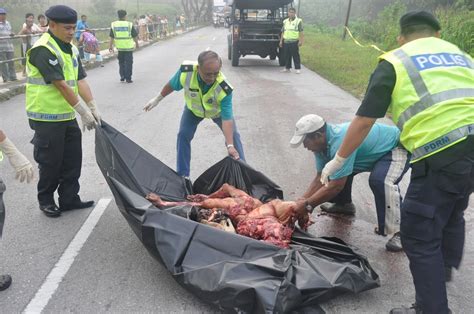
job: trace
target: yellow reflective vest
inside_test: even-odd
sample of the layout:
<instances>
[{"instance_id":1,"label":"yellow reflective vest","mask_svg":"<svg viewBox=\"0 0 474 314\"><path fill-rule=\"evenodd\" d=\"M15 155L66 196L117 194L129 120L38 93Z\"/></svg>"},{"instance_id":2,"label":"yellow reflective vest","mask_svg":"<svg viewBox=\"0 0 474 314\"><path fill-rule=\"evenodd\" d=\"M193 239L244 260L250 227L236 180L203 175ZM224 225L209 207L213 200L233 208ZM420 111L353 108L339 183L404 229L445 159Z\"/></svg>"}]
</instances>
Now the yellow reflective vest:
<instances>
[{"instance_id":1,"label":"yellow reflective vest","mask_svg":"<svg viewBox=\"0 0 474 314\"><path fill-rule=\"evenodd\" d=\"M132 37L132 31L133 25L131 22L118 20L112 23L111 26L114 35L114 39L115 47L120 51L133 51L135 47L134 41Z\"/></svg>"},{"instance_id":2,"label":"yellow reflective vest","mask_svg":"<svg viewBox=\"0 0 474 314\"><path fill-rule=\"evenodd\" d=\"M220 116L221 110L221 102L227 95L231 93L233 89L226 81L224 75L220 72L211 88L204 94L203 94L199 84L197 63L186 61L181 66L181 71L180 82L183 87L186 104L188 109L193 112L194 115L201 118L216 118Z\"/></svg>"},{"instance_id":3,"label":"yellow reflective vest","mask_svg":"<svg viewBox=\"0 0 474 314\"><path fill-rule=\"evenodd\" d=\"M66 83L73 89L76 95L78 94L78 59L79 53L76 47L72 45L72 55L63 52L57 43L49 33L44 33L31 49L27 53L27 60L26 64L28 73L26 87L26 109L28 118L33 120L40 121L53 122L66 121L75 119L75 112L71 105L66 100L57 88L51 83L46 83L39 70L35 66L30 63L30 55L31 51L38 47L46 47L58 59L54 60L49 60L50 63L58 62L62 68Z\"/></svg>"},{"instance_id":4,"label":"yellow reflective vest","mask_svg":"<svg viewBox=\"0 0 474 314\"><path fill-rule=\"evenodd\" d=\"M406 149L412 153L412 163L441 151L465 139L469 135L474 134L474 71L472 58L454 45L441 39L433 37L429 37L411 41L399 48L383 55L379 58L385 60L392 64L396 73L396 81L389 110L395 123L401 131L400 140Z\"/></svg>"},{"instance_id":5,"label":"yellow reflective vest","mask_svg":"<svg viewBox=\"0 0 474 314\"><path fill-rule=\"evenodd\" d=\"M299 31L299 24L303 21L299 18L295 16L295 19L291 20L288 18L283 21L283 39L288 42L294 41L298 41L300 32Z\"/></svg>"}]
</instances>

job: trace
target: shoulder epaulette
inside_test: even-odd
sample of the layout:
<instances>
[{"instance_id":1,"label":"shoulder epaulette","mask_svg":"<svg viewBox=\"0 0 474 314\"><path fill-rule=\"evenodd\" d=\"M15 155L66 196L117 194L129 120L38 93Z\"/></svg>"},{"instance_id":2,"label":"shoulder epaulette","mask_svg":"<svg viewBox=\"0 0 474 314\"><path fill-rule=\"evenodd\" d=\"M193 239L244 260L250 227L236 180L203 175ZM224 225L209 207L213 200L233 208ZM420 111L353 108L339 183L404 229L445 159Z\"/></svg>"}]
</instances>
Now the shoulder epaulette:
<instances>
[{"instance_id":1,"label":"shoulder epaulette","mask_svg":"<svg viewBox=\"0 0 474 314\"><path fill-rule=\"evenodd\" d=\"M192 72L196 63L191 61L184 61L181 66L180 68L181 72Z\"/></svg>"},{"instance_id":2,"label":"shoulder epaulette","mask_svg":"<svg viewBox=\"0 0 474 314\"><path fill-rule=\"evenodd\" d=\"M224 91L227 95L231 94L233 90L232 86L229 84L228 84L225 80L221 82L220 85Z\"/></svg>"}]
</instances>

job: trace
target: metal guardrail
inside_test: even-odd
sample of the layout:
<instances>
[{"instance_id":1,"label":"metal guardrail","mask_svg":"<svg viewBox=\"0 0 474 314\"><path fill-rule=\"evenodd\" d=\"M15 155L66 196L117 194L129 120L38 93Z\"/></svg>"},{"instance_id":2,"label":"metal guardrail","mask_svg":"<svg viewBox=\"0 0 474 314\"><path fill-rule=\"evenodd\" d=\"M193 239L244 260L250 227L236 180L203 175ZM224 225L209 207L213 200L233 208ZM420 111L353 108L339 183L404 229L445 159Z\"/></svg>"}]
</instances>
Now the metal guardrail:
<instances>
[{"instance_id":1,"label":"metal guardrail","mask_svg":"<svg viewBox=\"0 0 474 314\"><path fill-rule=\"evenodd\" d=\"M159 38L165 38L174 34L176 34L176 30L186 30L187 27L192 27L196 25L193 23L185 26L184 29L181 27L177 27L173 20L170 24L169 22L166 24L158 23L146 24L146 41L152 41ZM0 41L3 40L13 40L26 38L39 37L43 34L41 33L36 33L38 34L18 35L6 36L0 37ZM0 65L6 63L14 62L18 61L22 61L26 59L26 57L18 57L14 58L0 61ZM88 29L95 32L110 32L110 27L105 28L100 28ZM98 40L99 44L109 43L110 39L106 40ZM162 37L164 24L167 31L164 37ZM137 33L140 34L140 24L139 26L135 26ZM152 30L150 33L149 26L152 25ZM22 49L21 44L19 49ZM82 29L81 32L85 32ZM171 25L171 30L169 29ZM107 34L107 38L109 38Z\"/></svg>"}]
</instances>

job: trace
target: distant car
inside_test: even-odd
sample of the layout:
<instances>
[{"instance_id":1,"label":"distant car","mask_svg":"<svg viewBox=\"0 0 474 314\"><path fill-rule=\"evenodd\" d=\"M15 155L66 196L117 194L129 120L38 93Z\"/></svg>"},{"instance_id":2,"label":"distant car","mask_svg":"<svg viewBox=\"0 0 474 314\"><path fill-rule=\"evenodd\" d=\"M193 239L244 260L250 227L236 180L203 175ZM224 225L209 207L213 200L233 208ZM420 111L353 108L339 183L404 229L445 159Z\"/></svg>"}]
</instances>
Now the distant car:
<instances>
[{"instance_id":1,"label":"distant car","mask_svg":"<svg viewBox=\"0 0 474 314\"><path fill-rule=\"evenodd\" d=\"M240 58L249 55L257 55L263 58L269 57L272 61L278 57L280 66L284 66L283 53L279 46L280 37L283 21L288 15L288 8L292 6L294 0L235 0L230 4L232 9L227 21L230 27L230 33L228 36L228 59L231 60L232 66L238 66Z\"/></svg>"}]
</instances>

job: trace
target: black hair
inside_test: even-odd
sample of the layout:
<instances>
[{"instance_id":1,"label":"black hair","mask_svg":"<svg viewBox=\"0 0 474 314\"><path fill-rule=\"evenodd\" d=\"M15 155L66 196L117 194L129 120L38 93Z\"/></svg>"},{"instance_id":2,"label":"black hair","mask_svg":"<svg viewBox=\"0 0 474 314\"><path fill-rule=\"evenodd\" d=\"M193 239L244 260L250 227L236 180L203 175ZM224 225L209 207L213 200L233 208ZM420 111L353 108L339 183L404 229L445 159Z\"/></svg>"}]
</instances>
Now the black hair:
<instances>
[{"instance_id":1,"label":"black hair","mask_svg":"<svg viewBox=\"0 0 474 314\"><path fill-rule=\"evenodd\" d=\"M418 25L412 25L406 26L401 28L401 35L407 37L405 36L409 36L413 34L423 34L432 36L436 33L435 29L429 25L425 24L420 24Z\"/></svg>"},{"instance_id":2,"label":"black hair","mask_svg":"<svg viewBox=\"0 0 474 314\"><path fill-rule=\"evenodd\" d=\"M296 9L292 7L288 9L289 13L291 11L292 12L296 12Z\"/></svg>"},{"instance_id":3,"label":"black hair","mask_svg":"<svg viewBox=\"0 0 474 314\"><path fill-rule=\"evenodd\" d=\"M39 20L42 18L46 18L43 14L39 14L37 17L38 21Z\"/></svg>"},{"instance_id":4,"label":"black hair","mask_svg":"<svg viewBox=\"0 0 474 314\"><path fill-rule=\"evenodd\" d=\"M88 16L84 14L80 16L82 17L81 18L87 17Z\"/></svg>"},{"instance_id":5,"label":"black hair","mask_svg":"<svg viewBox=\"0 0 474 314\"><path fill-rule=\"evenodd\" d=\"M326 123L324 123L324 125L319 129L313 132L306 134L306 137L312 138L316 138L315 137L320 135L326 133Z\"/></svg>"},{"instance_id":6,"label":"black hair","mask_svg":"<svg viewBox=\"0 0 474 314\"><path fill-rule=\"evenodd\" d=\"M119 18L125 18L123 17L127 16L127 12L124 10L119 10L117 11L118 17Z\"/></svg>"},{"instance_id":7,"label":"black hair","mask_svg":"<svg viewBox=\"0 0 474 314\"><path fill-rule=\"evenodd\" d=\"M222 61L218 54L215 52L210 50L206 50L206 51L201 52L198 57L198 62L199 66L203 66L204 63L209 60L213 59L218 60L221 65L222 65Z\"/></svg>"},{"instance_id":8,"label":"black hair","mask_svg":"<svg viewBox=\"0 0 474 314\"><path fill-rule=\"evenodd\" d=\"M26 13L25 18L25 19L30 17L33 16L34 18L34 14L32 13Z\"/></svg>"}]
</instances>

